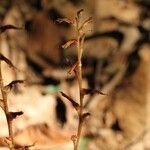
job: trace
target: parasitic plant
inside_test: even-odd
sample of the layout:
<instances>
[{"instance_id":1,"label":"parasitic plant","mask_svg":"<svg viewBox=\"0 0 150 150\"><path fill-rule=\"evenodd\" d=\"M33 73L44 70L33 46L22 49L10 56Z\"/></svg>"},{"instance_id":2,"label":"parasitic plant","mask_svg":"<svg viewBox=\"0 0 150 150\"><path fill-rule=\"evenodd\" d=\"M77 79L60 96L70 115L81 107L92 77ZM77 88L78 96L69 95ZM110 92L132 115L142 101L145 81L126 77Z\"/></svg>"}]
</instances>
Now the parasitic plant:
<instances>
[{"instance_id":1,"label":"parasitic plant","mask_svg":"<svg viewBox=\"0 0 150 150\"><path fill-rule=\"evenodd\" d=\"M74 27L76 35L74 39L72 39L67 42L61 47L66 48L67 48L71 46L72 45L76 45L77 59L77 60L74 64L69 71L70 74L73 73L75 74L75 77L78 83L78 87L79 99L78 101L73 100L72 98L63 92L61 92L61 95L71 102L72 106L74 107L77 112L78 116L78 124L77 131L76 135L72 135L71 139L72 139L74 147L74 150L78 150L83 126L83 124L85 120L90 114L89 112L85 112L84 109L84 96L88 94L104 94L100 91L91 89L87 89L83 88L82 83L82 58L84 47L84 41L86 32L86 28L88 24L92 21L92 18L90 17L84 21L82 23L81 21L81 17L83 10L84 9L82 9L78 11L76 16L74 20L72 20L65 18L61 18L57 20L57 22L62 23L68 23L72 25Z\"/></svg>"},{"instance_id":2,"label":"parasitic plant","mask_svg":"<svg viewBox=\"0 0 150 150\"><path fill-rule=\"evenodd\" d=\"M15 145L14 139L13 126L13 120L17 117L23 114L23 112L21 111L15 112L11 112L9 108L8 101L8 95L9 91L13 88L18 84L24 83L24 80L15 80L11 82L7 85L4 85L3 80L3 76L2 62L3 61L11 68L14 70L16 70L17 69L10 60L1 53L1 50L0 52L0 89L2 98L0 100L0 106L4 112L4 115L5 113L7 123L9 136L8 138L4 138L3 140L6 146L11 150L17 150L15 149L23 150L28 149L28 146L16 148ZM0 26L0 34L1 34L6 31L11 29L16 30L22 29L12 25L3 25L5 26Z\"/></svg>"}]
</instances>

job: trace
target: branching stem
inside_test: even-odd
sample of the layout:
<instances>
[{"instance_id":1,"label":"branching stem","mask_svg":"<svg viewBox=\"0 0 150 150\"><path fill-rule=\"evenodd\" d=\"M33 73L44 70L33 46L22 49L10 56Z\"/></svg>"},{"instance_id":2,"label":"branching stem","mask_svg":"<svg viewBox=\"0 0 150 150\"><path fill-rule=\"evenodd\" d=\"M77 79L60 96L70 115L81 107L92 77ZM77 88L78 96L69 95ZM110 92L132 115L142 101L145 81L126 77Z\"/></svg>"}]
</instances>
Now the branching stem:
<instances>
[{"instance_id":1,"label":"branching stem","mask_svg":"<svg viewBox=\"0 0 150 150\"><path fill-rule=\"evenodd\" d=\"M14 145L13 131L12 126L12 121L10 117L9 116L9 111L7 97L7 93L2 89L4 89L3 86L4 88L2 73L1 60L0 63L0 85L2 97L3 102L4 106L4 112L6 117L7 123L8 128L9 136L11 143L9 146L10 150L15 150Z\"/></svg>"},{"instance_id":2,"label":"branching stem","mask_svg":"<svg viewBox=\"0 0 150 150\"><path fill-rule=\"evenodd\" d=\"M78 150L80 140L81 136L83 121L82 117L83 111L83 96L81 90L82 92L82 58L83 46L83 42L81 42L81 35L79 29L79 21L77 18L76 22L77 38L77 46L78 60L78 64L79 64L76 71L78 72L76 72L77 82L78 80L79 94L80 106L78 114L79 121L78 124L77 135L77 139L75 143L74 150Z\"/></svg>"}]
</instances>

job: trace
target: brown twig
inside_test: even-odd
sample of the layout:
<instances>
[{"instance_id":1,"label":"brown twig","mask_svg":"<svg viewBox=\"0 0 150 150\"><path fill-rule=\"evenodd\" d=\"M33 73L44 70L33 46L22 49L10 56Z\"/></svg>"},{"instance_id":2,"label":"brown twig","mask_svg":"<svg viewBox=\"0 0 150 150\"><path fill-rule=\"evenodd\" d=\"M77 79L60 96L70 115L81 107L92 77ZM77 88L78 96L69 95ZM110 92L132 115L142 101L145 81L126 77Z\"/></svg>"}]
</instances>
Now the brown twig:
<instances>
[{"instance_id":1,"label":"brown twig","mask_svg":"<svg viewBox=\"0 0 150 150\"><path fill-rule=\"evenodd\" d=\"M76 110L78 114L79 122L78 120L77 134L72 136L72 140L74 145L74 150L78 150L80 140L82 131L83 123L86 117L90 115L89 114L88 112L86 113L83 112L84 105L83 104L83 100L85 93L83 93L82 80L82 57L84 41L85 36L85 32L84 30L87 24L91 21L91 17L87 19L82 23L80 23L80 16L83 10L84 9L82 9L78 11L75 20L71 21L69 19L65 18L57 20L59 22L64 22L72 24L75 28L76 33L76 37L75 38L70 40L65 44L64 43L63 48L67 48L75 43L78 57L76 62L75 63L71 68L69 72L70 73L74 72L78 83L78 87L79 91L78 90L79 96L79 103L77 103L70 98L70 97L63 93L62 95L74 104L77 104L72 106L76 109Z\"/></svg>"},{"instance_id":2,"label":"brown twig","mask_svg":"<svg viewBox=\"0 0 150 150\"><path fill-rule=\"evenodd\" d=\"M81 90L82 92L82 59L81 61L82 57L83 47L83 41L82 43L80 42L81 36L79 29L79 18L77 18L76 21L77 42L77 46L78 60L78 64L76 72L76 76L78 81L79 93L80 107L78 115L79 119L78 127L77 132L77 141L76 141L74 146L74 150L77 150L78 148L79 143L81 135L82 129L83 119L82 121L83 107L83 98Z\"/></svg>"},{"instance_id":3,"label":"brown twig","mask_svg":"<svg viewBox=\"0 0 150 150\"><path fill-rule=\"evenodd\" d=\"M15 69L16 69L16 68L11 61L2 54L0 50L0 89L2 97L1 101L2 105L3 106L1 106L4 111L6 117L7 123L8 128L9 138L10 141L8 145L10 150L15 150L14 138L13 131L13 119L18 115L22 115L17 113L19 112L10 112L9 109L8 105L7 92L4 87L5 87L3 82L2 69L1 62L4 61L10 68ZM18 30L22 29L22 28L14 26L14 25L9 24L7 25L0 26L0 34L1 34L8 30ZM12 115L12 114L16 114L17 115Z\"/></svg>"},{"instance_id":4,"label":"brown twig","mask_svg":"<svg viewBox=\"0 0 150 150\"><path fill-rule=\"evenodd\" d=\"M78 150L80 140L83 126L83 124L85 120L90 114L89 112L84 112L84 106L83 99L84 101L84 96L90 94L100 94L104 95L102 91L91 89L86 89L82 87L82 56L84 48L84 43L85 33L86 26L91 22L92 18L90 17L87 19L82 23L80 22L81 16L82 11L83 13L83 9L82 9L78 11L75 20L71 21L70 20L66 18L58 19L57 21L61 23L64 22L71 24L75 27L76 35L76 37L70 40L63 45L63 48L67 48L74 44L76 45L77 57L78 55L77 60L71 68L69 72L70 75L73 71L75 74L75 76L77 80L78 84L79 102L76 102L71 98L67 95L65 93L61 92L62 96L69 100L70 101L77 112L79 120L78 119L78 124L77 131L76 135L72 135L71 139L72 139L74 146L74 150Z\"/></svg>"},{"instance_id":5,"label":"brown twig","mask_svg":"<svg viewBox=\"0 0 150 150\"><path fill-rule=\"evenodd\" d=\"M13 132L12 125L13 127L12 122L12 121L10 117L9 116L9 111L7 97L7 93L3 90L4 88L3 79L2 75L1 60L0 61L0 85L2 97L3 103L4 108L3 109L6 117L8 128L9 136L11 143L9 146L10 150L14 150L14 143Z\"/></svg>"}]
</instances>

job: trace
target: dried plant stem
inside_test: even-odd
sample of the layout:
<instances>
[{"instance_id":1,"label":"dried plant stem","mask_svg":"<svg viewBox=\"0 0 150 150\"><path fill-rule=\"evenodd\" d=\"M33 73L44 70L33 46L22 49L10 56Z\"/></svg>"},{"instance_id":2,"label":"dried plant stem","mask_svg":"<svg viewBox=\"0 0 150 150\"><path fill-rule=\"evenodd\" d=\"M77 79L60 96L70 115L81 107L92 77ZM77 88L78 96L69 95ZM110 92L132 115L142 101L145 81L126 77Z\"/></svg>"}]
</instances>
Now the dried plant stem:
<instances>
[{"instance_id":1,"label":"dried plant stem","mask_svg":"<svg viewBox=\"0 0 150 150\"><path fill-rule=\"evenodd\" d=\"M90 17L82 23L80 21L81 14L83 11L83 9L82 9L78 11L75 20L71 20L66 18L58 19L57 21L60 23L65 22L73 25L74 28L75 26L76 35L75 39L72 39L67 42L61 47L66 48L67 48L74 44L76 45L76 49L78 58L77 60L71 68L69 72L70 73L74 72L75 74L76 79L77 79L79 91L78 90L79 96L79 102L75 101L67 95L65 93L61 92L62 96L69 100L72 104L76 111L77 111L79 120L78 119L78 124L77 131L76 135L72 135L71 139L72 139L74 146L74 150L78 150L80 140L82 131L83 123L86 117L90 115L91 114L87 112L85 113L83 109L84 107L83 103L84 95L92 93L96 92L95 91L87 89L84 89L82 86L82 57L83 49L85 34L85 29L86 25L93 19ZM98 93L100 93L99 91Z\"/></svg>"},{"instance_id":2,"label":"dried plant stem","mask_svg":"<svg viewBox=\"0 0 150 150\"><path fill-rule=\"evenodd\" d=\"M82 57L83 47L83 43L79 40L81 40L81 37L78 25L78 19L77 21L77 27L76 25L77 29L77 47L78 59L78 63L79 65L77 66L76 75L78 83L79 91L79 97L80 103L79 103L80 105L78 115L79 119L77 133L77 139L74 146L74 150L78 150L78 148L80 140L82 129L83 121L82 117L83 113L83 95L81 91L82 91Z\"/></svg>"},{"instance_id":3,"label":"dried plant stem","mask_svg":"<svg viewBox=\"0 0 150 150\"><path fill-rule=\"evenodd\" d=\"M0 62L0 85L2 97L4 108L4 112L6 117L8 128L9 136L11 143L9 146L10 150L14 150L15 149L14 146L13 129L12 128L12 120L9 116L9 111L7 97L7 93L3 90L3 86L4 87L2 74L1 61Z\"/></svg>"}]
</instances>

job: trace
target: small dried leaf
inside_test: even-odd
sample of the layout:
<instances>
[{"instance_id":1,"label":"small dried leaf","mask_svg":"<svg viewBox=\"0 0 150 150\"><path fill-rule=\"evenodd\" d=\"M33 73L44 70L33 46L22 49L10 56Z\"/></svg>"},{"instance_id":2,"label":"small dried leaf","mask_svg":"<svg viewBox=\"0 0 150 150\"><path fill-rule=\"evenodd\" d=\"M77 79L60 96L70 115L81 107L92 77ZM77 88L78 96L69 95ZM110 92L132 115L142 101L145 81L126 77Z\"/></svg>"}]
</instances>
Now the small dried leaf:
<instances>
[{"instance_id":1,"label":"small dried leaf","mask_svg":"<svg viewBox=\"0 0 150 150\"><path fill-rule=\"evenodd\" d=\"M79 63L78 61L75 63L74 63L70 70L67 72L70 74L72 74L72 72L75 72L77 67L78 67Z\"/></svg>"},{"instance_id":2,"label":"small dried leaf","mask_svg":"<svg viewBox=\"0 0 150 150\"><path fill-rule=\"evenodd\" d=\"M83 30L92 20L92 17L90 17L86 20L85 20L79 29L79 30Z\"/></svg>"},{"instance_id":3,"label":"small dried leaf","mask_svg":"<svg viewBox=\"0 0 150 150\"><path fill-rule=\"evenodd\" d=\"M4 86L3 90L7 92L9 92L11 90L13 90L11 89L17 85L17 84L21 84L25 82L24 80L15 80L11 82L7 85L5 86Z\"/></svg>"},{"instance_id":4,"label":"small dried leaf","mask_svg":"<svg viewBox=\"0 0 150 150\"><path fill-rule=\"evenodd\" d=\"M78 111L80 106L79 105L79 104L74 101L74 100L64 93L62 92L60 92L62 96L69 100L74 108Z\"/></svg>"},{"instance_id":5,"label":"small dried leaf","mask_svg":"<svg viewBox=\"0 0 150 150\"><path fill-rule=\"evenodd\" d=\"M77 42L77 40L76 39L72 39L70 40L63 45L62 44L62 48L66 49L67 48L71 46L72 44L76 44Z\"/></svg>"},{"instance_id":6,"label":"small dried leaf","mask_svg":"<svg viewBox=\"0 0 150 150\"><path fill-rule=\"evenodd\" d=\"M82 92L83 95L93 94L97 94L106 95L108 94L105 94L102 92L98 90L88 89L83 88L81 92Z\"/></svg>"},{"instance_id":7,"label":"small dried leaf","mask_svg":"<svg viewBox=\"0 0 150 150\"><path fill-rule=\"evenodd\" d=\"M67 18L59 18L55 21L59 23L64 23L73 24L73 21Z\"/></svg>"},{"instance_id":8,"label":"small dried leaf","mask_svg":"<svg viewBox=\"0 0 150 150\"><path fill-rule=\"evenodd\" d=\"M10 120L17 119L15 118L19 116L24 114L23 113L22 111L17 111L19 112L10 112L7 114Z\"/></svg>"},{"instance_id":9,"label":"small dried leaf","mask_svg":"<svg viewBox=\"0 0 150 150\"><path fill-rule=\"evenodd\" d=\"M19 30L23 28L17 27L13 25L7 24L9 25L0 26L0 33L2 33L6 31L7 30L14 29L15 30Z\"/></svg>"},{"instance_id":10,"label":"small dried leaf","mask_svg":"<svg viewBox=\"0 0 150 150\"><path fill-rule=\"evenodd\" d=\"M77 11L77 17L79 18L81 14L84 10L85 9L79 9L81 10Z\"/></svg>"},{"instance_id":11,"label":"small dried leaf","mask_svg":"<svg viewBox=\"0 0 150 150\"><path fill-rule=\"evenodd\" d=\"M82 118L83 120L91 115L88 111L86 114L85 112L82 116Z\"/></svg>"},{"instance_id":12,"label":"small dried leaf","mask_svg":"<svg viewBox=\"0 0 150 150\"><path fill-rule=\"evenodd\" d=\"M0 52L0 60L2 61L6 61L4 62L8 64L10 68L16 69L16 68L11 61L2 54Z\"/></svg>"}]
</instances>

